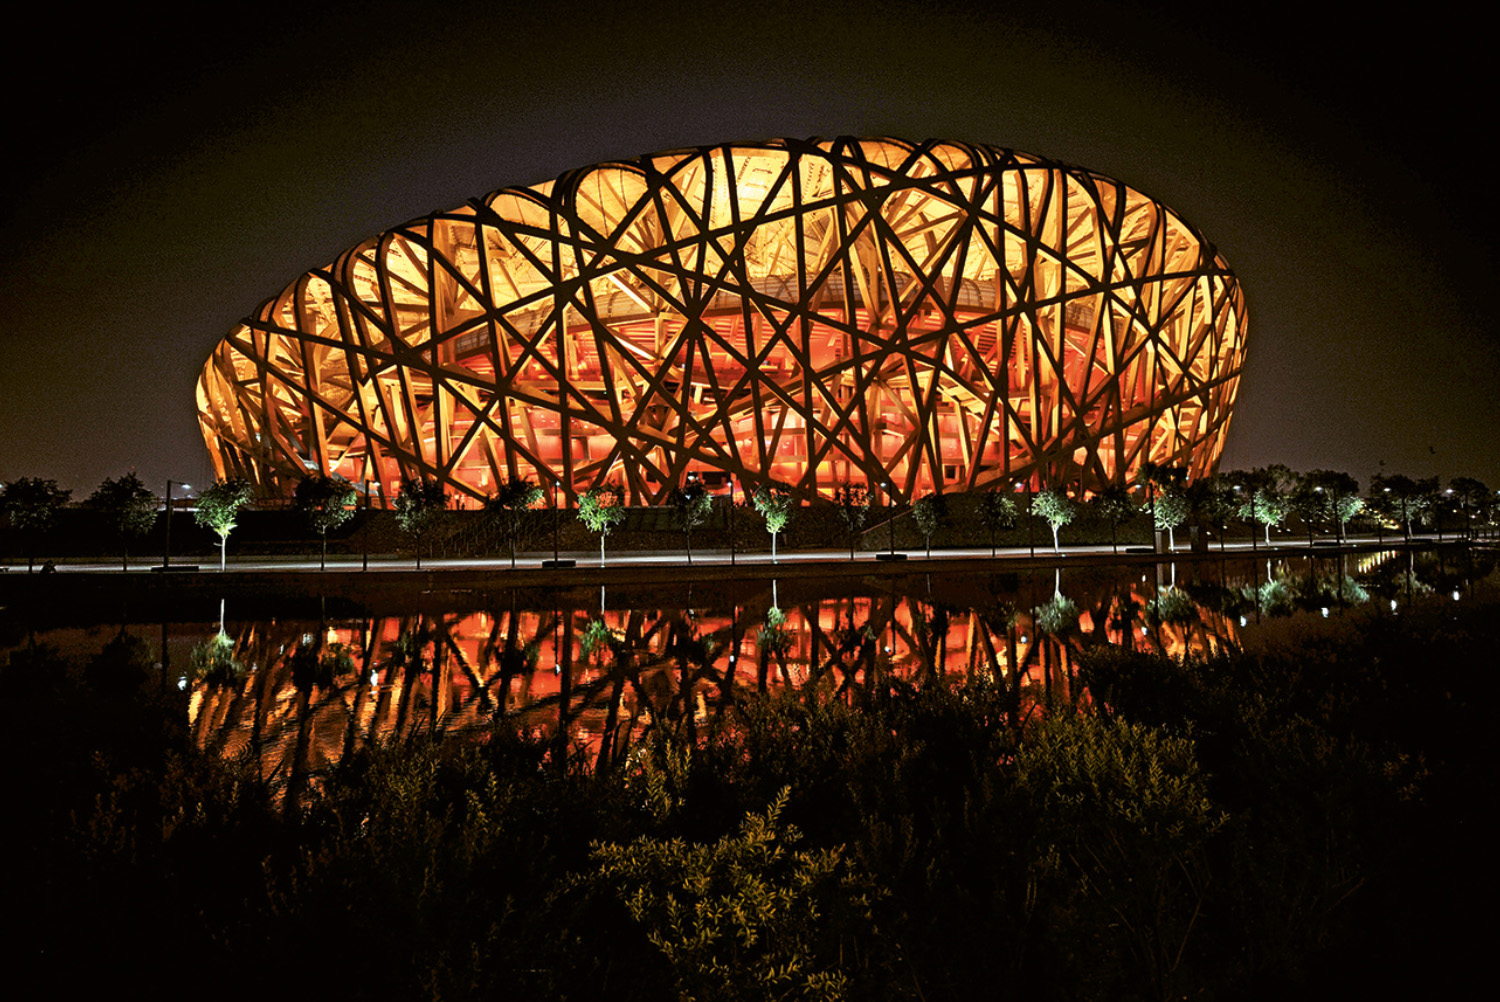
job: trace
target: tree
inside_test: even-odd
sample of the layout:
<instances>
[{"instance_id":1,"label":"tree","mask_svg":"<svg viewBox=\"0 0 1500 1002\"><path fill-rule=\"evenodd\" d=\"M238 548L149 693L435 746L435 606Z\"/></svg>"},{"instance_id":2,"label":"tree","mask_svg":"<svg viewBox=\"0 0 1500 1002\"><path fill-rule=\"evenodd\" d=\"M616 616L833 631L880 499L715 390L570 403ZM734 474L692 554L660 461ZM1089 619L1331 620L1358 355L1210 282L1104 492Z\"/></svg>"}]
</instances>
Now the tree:
<instances>
[{"instance_id":1,"label":"tree","mask_svg":"<svg viewBox=\"0 0 1500 1002\"><path fill-rule=\"evenodd\" d=\"M605 565L605 538L625 518L624 495L620 485L606 482L594 484L579 497L577 516L591 531L599 536L601 567ZM538 497L542 493L538 487Z\"/></svg>"},{"instance_id":2,"label":"tree","mask_svg":"<svg viewBox=\"0 0 1500 1002\"><path fill-rule=\"evenodd\" d=\"M998 488L992 488L980 493L978 500L978 511L981 522L989 532L992 550L992 559L996 554L996 543L995 536L997 531L1013 528L1017 522L1018 506L1010 493Z\"/></svg>"},{"instance_id":3,"label":"tree","mask_svg":"<svg viewBox=\"0 0 1500 1002\"><path fill-rule=\"evenodd\" d=\"M1377 474L1371 478L1371 498L1378 513L1383 516L1394 518L1403 528L1404 537L1407 543L1411 542L1411 523L1413 519L1421 519L1430 508L1433 494L1437 487L1437 477L1428 478L1418 481L1401 474L1386 475Z\"/></svg>"},{"instance_id":4,"label":"tree","mask_svg":"<svg viewBox=\"0 0 1500 1002\"><path fill-rule=\"evenodd\" d=\"M353 517L356 492L352 484L344 480L325 476L308 476L299 481L294 493L295 506L302 512L312 530L319 534L321 542L320 569L326 569L326 534L331 529L337 529Z\"/></svg>"},{"instance_id":5,"label":"tree","mask_svg":"<svg viewBox=\"0 0 1500 1002\"><path fill-rule=\"evenodd\" d=\"M122 570L128 570L128 554L130 537L146 535L156 521L156 504L154 496L133 471L117 479L105 479L85 502L85 506L103 515L122 538Z\"/></svg>"},{"instance_id":6,"label":"tree","mask_svg":"<svg viewBox=\"0 0 1500 1002\"><path fill-rule=\"evenodd\" d=\"M217 481L199 494L194 518L197 524L215 532L220 537L221 557L221 572L225 569L227 539L237 524L237 514L253 499L253 488L248 481L237 477Z\"/></svg>"},{"instance_id":7,"label":"tree","mask_svg":"<svg viewBox=\"0 0 1500 1002\"><path fill-rule=\"evenodd\" d=\"M1189 506L1193 523L1203 529L1211 527L1219 533L1221 553L1225 549L1224 529L1226 521L1235 514L1236 506L1234 492L1225 476L1214 474L1198 478L1187 487L1185 493Z\"/></svg>"},{"instance_id":8,"label":"tree","mask_svg":"<svg viewBox=\"0 0 1500 1002\"><path fill-rule=\"evenodd\" d=\"M692 564L691 538L692 532L707 521L712 511L712 496L702 484L695 479L671 492L670 501L673 507L675 519L679 527L685 533L688 564Z\"/></svg>"},{"instance_id":9,"label":"tree","mask_svg":"<svg viewBox=\"0 0 1500 1002\"><path fill-rule=\"evenodd\" d=\"M1335 526L1336 536L1342 538L1346 523L1364 508L1365 502L1359 495L1359 482L1349 474L1337 471L1319 469L1304 474L1299 481L1299 505L1305 517L1329 522Z\"/></svg>"},{"instance_id":10,"label":"tree","mask_svg":"<svg viewBox=\"0 0 1500 1002\"><path fill-rule=\"evenodd\" d=\"M1156 494L1149 503L1154 520L1154 528L1159 531L1164 530L1169 534L1168 551L1175 550L1175 528L1187 520L1192 510L1187 495L1181 491L1174 489L1169 489Z\"/></svg>"},{"instance_id":11,"label":"tree","mask_svg":"<svg viewBox=\"0 0 1500 1002\"><path fill-rule=\"evenodd\" d=\"M1098 515L1110 524L1113 553L1118 554L1117 528L1134 516L1136 509L1130 498L1129 493L1123 485L1109 484L1093 498L1093 506Z\"/></svg>"},{"instance_id":12,"label":"tree","mask_svg":"<svg viewBox=\"0 0 1500 1002\"><path fill-rule=\"evenodd\" d=\"M1234 476L1242 488L1241 493L1244 497L1237 510L1240 517L1262 524L1265 528L1265 543L1270 546L1269 529L1280 525L1291 510L1290 494L1296 478L1290 469L1279 463Z\"/></svg>"},{"instance_id":13,"label":"tree","mask_svg":"<svg viewBox=\"0 0 1500 1002\"><path fill-rule=\"evenodd\" d=\"M1493 496L1487 485L1475 478L1460 476L1450 480L1450 489L1455 500L1459 503L1465 514L1465 527L1466 535L1472 537L1472 520L1474 516L1484 517L1490 508Z\"/></svg>"},{"instance_id":14,"label":"tree","mask_svg":"<svg viewBox=\"0 0 1500 1002\"><path fill-rule=\"evenodd\" d=\"M913 504L912 515L918 529L924 536L926 548L926 557L931 558L931 536L948 523L948 512L947 497L940 491L926 493Z\"/></svg>"},{"instance_id":15,"label":"tree","mask_svg":"<svg viewBox=\"0 0 1500 1002\"><path fill-rule=\"evenodd\" d=\"M71 491L59 488L55 480L23 477L5 484L4 494L0 496L0 508L9 519L12 527L29 537L28 560L28 574L33 570L37 537L48 531L54 523L57 512L70 501Z\"/></svg>"},{"instance_id":16,"label":"tree","mask_svg":"<svg viewBox=\"0 0 1500 1002\"><path fill-rule=\"evenodd\" d=\"M868 519L871 502L870 493L865 486L844 481L835 488L833 498L841 521L849 538L851 561L855 559L855 540Z\"/></svg>"},{"instance_id":17,"label":"tree","mask_svg":"<svg viewBox=\"0 0 1500 1002\"><path fill-rule=\"evenodd\" d=\"M1077 505L1061 489L1045 488L1034 495L1031 509L1031 513L1047 521L1052 531L1054 542L1054 551L1060 554L1059 533L1060 528L1068 524L1076 517Z\"/></svg>"},{"instance_id":18,"label":"tree","mask_svg":"<svg viewBox=\"0 0 1500 1002\"><path fill-rule=\"evenodd\" d=\"M497 491L485 501L485 510L499 525L508 542L513 570L516 565L516 549L528 517L527 512L544 499L544 490L529 478L519 477L506 480L497 485ZM603 544L601 538L601 562Z\"/></svg>"},{"instance_id":19,"label":"tree","mask_svg":"<svg viewBox=\"0 0 1500 1002\"><path fill-rule=\"evenodd\" d=\"M772 538L772 558L776 561L777 538L788 522L796 502L793 493L784 485L775 482L771 482L758 487L752 497L752 503L765 521L766 529Z\"/></svg>"},{"instance_id":20,"label":"tree","mask_svg":"<svg viewBox=\"0 0 1500 1002\"><path fill-rule=\"evenodd\" d=\"M416 537L416 568L420 570L422 537L435 523L446 508L447 498L441 482L416 479L403 479L394 507L395 518L400 528Z\"/></svg>"}]
</instances>

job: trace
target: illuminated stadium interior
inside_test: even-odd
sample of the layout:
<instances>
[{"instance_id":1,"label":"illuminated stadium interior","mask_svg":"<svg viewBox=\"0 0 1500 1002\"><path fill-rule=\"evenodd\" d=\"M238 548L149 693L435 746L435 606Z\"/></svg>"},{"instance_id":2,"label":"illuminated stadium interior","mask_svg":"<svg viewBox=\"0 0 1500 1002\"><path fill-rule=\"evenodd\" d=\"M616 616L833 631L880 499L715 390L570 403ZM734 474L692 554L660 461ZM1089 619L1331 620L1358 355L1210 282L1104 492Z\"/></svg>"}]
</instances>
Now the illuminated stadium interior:
<instances>
[{"instance_id":1,"label":"illuminated stadium interior","mask_svg":"<svg viewBox=\"0 0 1500 1002\"><path fill-rule=\"evenodd\" d=\"M221 341L200 375L198 398L202 429L218 475L247 477L266 494L287 494L306 473L335 474L388 499L404 478L440 479L455 494L481 499L510 477L558 484L566 504L597 481L623 484L630 504L658 503L692 474L716 489L781 481L807 500L847 481L908 500L930 490L959 491L1026 483L1089 490L1130 479L1145 460L1211 472L1222 450L1243 363L1246 319L1242 290L1215 248L1178 215L1122 184L1085 170L994 147L958 143L839 139L710 146L585 167L538 186L509 188L386 231L300 277Z\"/></svg>"}]
</instances>

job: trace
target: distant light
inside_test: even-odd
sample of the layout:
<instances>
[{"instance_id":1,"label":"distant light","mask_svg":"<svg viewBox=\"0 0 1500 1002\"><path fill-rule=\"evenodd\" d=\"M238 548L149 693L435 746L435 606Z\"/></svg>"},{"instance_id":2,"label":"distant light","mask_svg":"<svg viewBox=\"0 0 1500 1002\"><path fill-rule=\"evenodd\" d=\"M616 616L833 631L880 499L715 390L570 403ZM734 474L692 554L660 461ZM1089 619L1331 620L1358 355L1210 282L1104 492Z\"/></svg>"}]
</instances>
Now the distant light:
<instances>
[{"instance_id":1,"label":"distant light","mask_svg":"<svg viewBox=\"0 0 1500 1002\"><path fill-rule=\"evenodd\" d=\"M1461 592L1456 588L1452 593L1452 597L1454 601L1459 601L1461 597Z\"/></svg>"},{"instance_id":2,"label":"distant light","mask_svg":"<svg viewBox=\"0 0 1500 1002\"><path fill-rule=\"evenodd\" d=\"M179 678L177 684L178 690L185 690L187 683L186 678Z\"/></svg>"},{"instance_id":3,"label":"distant light","mask_svg":"<svg viewBox=\"0 0 1500 1002\"><path fill-rule=\"evenodd\" d=\"M1392 612L1396 611L1398 606L1397 600L1393 598L1390 601L1390 608Z\"/></svg>"},{"instance_id":4,"label":"distant light","mask_svg":"<svg viewBox=\"0 0 1500 1002\"><path fill-rule=\"evenodd\" d=\"M1239 626L1243 627L1247 626L1247 617L1242 614L1239 618Z\"/></svg>"},{"instance_id":5,"label":"distant light","mask_svg":"<svg viewBox=\"0 0 1500 1002\"><path fill-rule=\"evenodd\" d=\"M1329 614L1329 610L1326 606L1321 608L1321 613L1323 618L1327 618Z\"/></svg>"}]
</instances>

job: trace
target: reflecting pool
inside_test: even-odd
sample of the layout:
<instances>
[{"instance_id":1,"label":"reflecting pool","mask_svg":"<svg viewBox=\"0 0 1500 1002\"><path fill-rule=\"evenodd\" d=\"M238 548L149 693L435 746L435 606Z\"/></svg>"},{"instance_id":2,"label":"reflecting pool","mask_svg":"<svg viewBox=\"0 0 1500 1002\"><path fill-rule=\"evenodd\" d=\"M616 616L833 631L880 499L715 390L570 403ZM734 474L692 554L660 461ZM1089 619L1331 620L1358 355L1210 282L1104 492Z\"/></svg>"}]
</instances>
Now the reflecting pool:
<instances>
[{"instance_id":1,"label":"reflecting pool","mask_svg":"<svg viewBox=\"0 0 1500 1002\"><path fill-rule=\"evenodd\" d=\"M1078 658L1093 646L1110 645L1183 657L1251 644L1259 624L1280 616L1336 616L1361 607L1389 614L1422 599L1460 600L1493 586L1494 561L1390 551L1274 560L1235 559L992 573L899 576L578 589L427 590L377 606L267 599L239 609L211 597L155 619L125 609L78 613L71 623L40 627L15 609L0 614L0 654L31 643L52 644L81 664L109 644L147 659L146 685L159 686L178 700L199 746L248 761L279 791L292 791L366 743L440 734L483 740L500 728L540 734L556 755L581 756L601 766L623 755L651 727L672 727L698 734L732 719L736 703L760 693L815 688L832 698L859 700L875 688L926 683L938 678L1005 686L1014 723L1048 706L1088 699L1077 680Z\"/></svg>"}]
</instances>

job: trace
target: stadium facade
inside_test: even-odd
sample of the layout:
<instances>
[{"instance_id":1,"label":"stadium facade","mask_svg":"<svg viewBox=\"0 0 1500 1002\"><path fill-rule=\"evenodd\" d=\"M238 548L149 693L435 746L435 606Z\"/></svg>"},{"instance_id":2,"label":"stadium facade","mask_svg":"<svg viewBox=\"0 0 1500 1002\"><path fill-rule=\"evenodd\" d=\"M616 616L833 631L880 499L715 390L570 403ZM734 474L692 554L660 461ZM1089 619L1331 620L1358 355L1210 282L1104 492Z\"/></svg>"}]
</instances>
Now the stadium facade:
<instances>
[{"instance_id":1,"label":"stadium facade","mask_svg":"<svg viewBox=\"0 0 1500 1002\"><path fill-rule=\"evenodd\" d=\"M455 494L481 499L510 477L557 485L566 504L601 480L624 485L630 504L658 503L691 475L717 489L781 481L807 500L847 481L907 500L927 491L1051 485L1086 490L1128 481L1146 460L1211 473L1222 451L1243 364L1247 320L1241 287L1213 246L1177 214L1121 183L1083 169L1000 148L958 142L840 139L715 145L584 167L534 187L508 188L388 230L298 278L227 335L204 366L197 391L202 430L218 476L245 476L267 494L287 494L308 473L333 474L389 499L403 478L439 479Z\"/></svg>"}]
</instances>

